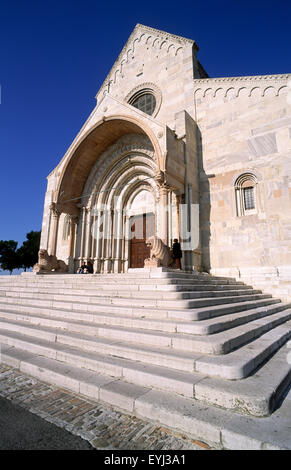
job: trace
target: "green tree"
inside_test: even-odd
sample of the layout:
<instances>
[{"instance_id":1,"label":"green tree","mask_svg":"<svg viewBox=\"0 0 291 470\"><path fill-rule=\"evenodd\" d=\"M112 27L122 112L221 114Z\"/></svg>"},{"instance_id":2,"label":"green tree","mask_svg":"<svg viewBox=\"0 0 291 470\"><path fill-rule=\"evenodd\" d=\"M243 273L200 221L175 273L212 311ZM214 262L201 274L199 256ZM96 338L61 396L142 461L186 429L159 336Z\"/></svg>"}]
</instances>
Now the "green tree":
<instances>
[{"instance_id":1,"label":"green tree","mask_svg":"<svg viewBox=\"0 0 291 470\"><path fill-rule=\"evenodd\" d=\"M23 242L22 246L17 250L20 262L20 266L25 270L31 267L38 262L38 253L40 244L40 240L41 232L39 231L32 231L26 234L27 240Z\"/></svg>"},{"instance_id":2,"label":"green tree","mask_svg":"<svg viewBox=\"0 0 291 470\"><path fill-rule=\"evenodd\" d=\"M17 248L17 242L13 240L0 240L0 266L2 270L7 270L12 274L13 270L18 268L21 267L21 263Z\"/></svg>"}]
</instances>

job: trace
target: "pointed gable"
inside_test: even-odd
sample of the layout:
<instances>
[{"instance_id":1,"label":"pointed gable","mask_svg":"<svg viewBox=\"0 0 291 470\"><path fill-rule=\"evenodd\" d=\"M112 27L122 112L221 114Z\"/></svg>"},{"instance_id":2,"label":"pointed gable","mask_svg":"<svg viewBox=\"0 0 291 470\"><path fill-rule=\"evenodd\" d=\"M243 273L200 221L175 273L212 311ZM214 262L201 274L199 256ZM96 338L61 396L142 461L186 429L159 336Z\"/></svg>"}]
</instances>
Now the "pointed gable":
<instances>
[{"instance_id":1,"label":"pointed gable","mask_svg":"<svg viewBox=\"0 0 291 470\"><path fill-rule=\"evenodd\" d=\"M178 36L140 24L137 24L128 39L100 89L96 97L106 93L112 89L112 85L116 84L119 77L124 77L125 69L133 62L136 58L136 54L143 48L140 46L145 46L143 52L149 51L148 56L155 54L156 59L166 54L167 53L174 57L179 53L181 53L185 45L193 47L198 51L199 48L193 40ZM140 62L140 72L142 72L142 59Z\"/></svg>"},{"instance_id":2,"label":"pointed gable","mask_svg":"<svg viewBox=\"0 0 291 470\"><path fill-rule=\"evenodd\" d=\"M132 104L134 93L144 90L149 90L154 94L157 104L154 115L164 122L171 121L176 107L180 109L187 109L187 103L194 101L188 98L192 92L193 78L199 76L199 64L196 58L198 47L194 40L185 38L139 24L137 24L126 43L96 96L99 105L105 96L109 94L120 101Z\"/></svg>"}]
</instances>

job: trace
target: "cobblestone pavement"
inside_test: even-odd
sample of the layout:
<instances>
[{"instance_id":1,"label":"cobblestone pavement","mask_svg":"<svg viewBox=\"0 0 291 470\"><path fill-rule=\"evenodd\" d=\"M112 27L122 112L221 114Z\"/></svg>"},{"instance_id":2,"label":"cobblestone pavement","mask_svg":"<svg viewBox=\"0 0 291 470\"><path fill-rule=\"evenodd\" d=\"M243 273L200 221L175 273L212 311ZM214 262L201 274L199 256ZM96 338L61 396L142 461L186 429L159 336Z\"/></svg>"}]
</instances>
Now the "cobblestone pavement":
<instances>
[{"instance_id":1,"label":"cobblestone pavement","mask_svg":"<svg viewBox=\"0 0 291 470\"><path fill-rule=\"evenodd\" d=\"M8 399L49 422L72 433L88 441L96 449L109 450L203 450L211 448L205 443L193 440L171 430L153 423L121 412L100 402L95 402L77 394L43 382L22 373L8 366L0 364L0 396Z\"/></svg>"}]
</instances>

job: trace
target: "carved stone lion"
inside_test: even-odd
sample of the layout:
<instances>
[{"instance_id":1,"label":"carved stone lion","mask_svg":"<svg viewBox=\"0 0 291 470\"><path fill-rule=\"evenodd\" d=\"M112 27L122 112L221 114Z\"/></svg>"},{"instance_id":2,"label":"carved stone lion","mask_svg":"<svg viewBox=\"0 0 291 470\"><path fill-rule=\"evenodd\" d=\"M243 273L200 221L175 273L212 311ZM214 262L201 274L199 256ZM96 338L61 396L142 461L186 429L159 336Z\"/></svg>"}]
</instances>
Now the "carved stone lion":
<instances>
[{"instance_id":1,"label":"carved stone lion","mask_svg":"<svg viewBox=\"0 0 291 470\"><path fill-rule=\"evenodd\" d=\"M150 258L145 259L144 266L147 267L157 267L161 266L165 267L169 267L173 266L174 262L173 257L172 259L170 248L166 245L163 242L160 238L154 236L149 238L146 242L147 246L151 248L150 254Z\"/></svg>"},{"instance_id":2,"label":"carved stone lion","mask_svg":"<svg viewBox=\"0 0 291 470\"><path fill-rule=\"evenodd\" d=\"M61 260L58 260L56 256L52 255L48 255L48 251L44 249L40 249L38 253L38 263L33 266L33 272L66 272L68 267L67 266L65 262Z\"/></svg>"}]
</instances>

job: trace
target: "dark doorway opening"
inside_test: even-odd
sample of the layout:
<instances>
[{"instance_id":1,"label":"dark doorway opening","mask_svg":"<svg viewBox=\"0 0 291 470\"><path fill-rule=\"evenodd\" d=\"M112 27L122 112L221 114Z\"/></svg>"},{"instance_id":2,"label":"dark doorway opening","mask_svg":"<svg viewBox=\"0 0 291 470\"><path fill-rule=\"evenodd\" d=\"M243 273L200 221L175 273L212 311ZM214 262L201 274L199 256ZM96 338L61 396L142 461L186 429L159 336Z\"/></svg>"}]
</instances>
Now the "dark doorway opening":
<instances>
[{"instance_id":1,"label":"dark doorway opening","mask_svg":"<svg viewBox=\"0 0 291 470\"><path fill-rule=\"evenodd\" d=\"M150 257L150 248L146 244L146 240L150 237L154 235L154 213L149 213L145 214L137 215L131 217L130 222L131 231L130 250L130 268L143 268L145 259Z\"/></svg>"}]
</instances>

